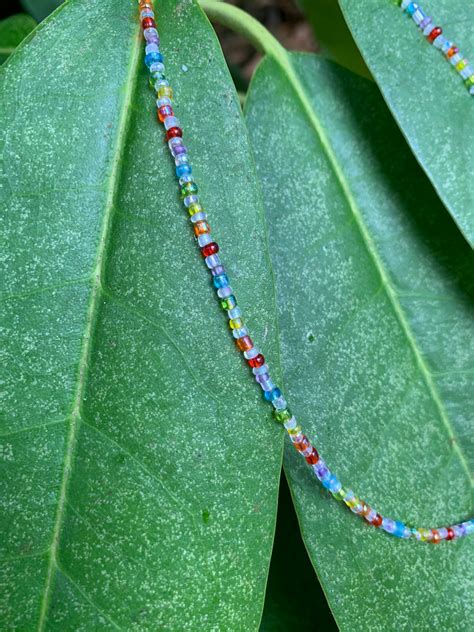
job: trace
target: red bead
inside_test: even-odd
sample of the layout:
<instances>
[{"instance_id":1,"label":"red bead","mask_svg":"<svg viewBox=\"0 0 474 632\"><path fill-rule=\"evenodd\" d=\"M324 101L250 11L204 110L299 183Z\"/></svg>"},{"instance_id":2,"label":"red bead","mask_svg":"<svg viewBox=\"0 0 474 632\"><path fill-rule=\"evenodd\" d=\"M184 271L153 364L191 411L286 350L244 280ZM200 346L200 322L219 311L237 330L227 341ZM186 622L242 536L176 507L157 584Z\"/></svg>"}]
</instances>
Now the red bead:
<instances>
[{"instance_id":1,"label":"red bead","mask_svg":"<svg viewBox=\"0 0 474 632\"><path fill-rule=\"evenodd\" d=\"M142 26L144 30L148 28L156 28L156 24L153 18L149 17L145 17L142 21Z\"/></svg>"},{"instance_id":2,"label":"red bead","mask_svg":"<svg viewBox=\"0 0 474 632\"><path fill-rule=\"evenodd\" d=\"M203 256L205 258L213 254L215 254L219 251L219 247L217 243L215 242L211 242L201 248L201 252Z\"/></svg>"},{"instance_id":3,"label":"red bead","mask_svg":"<svg viewBox=\"0 0 474 632\"><path fill-rule=\"evenodd\" d=\"M161 106L158 110L158 118L160 122L163 122L166 117L169 116L173 116L174 114L173 109L169 106Z\"/></svg>"},{"instance_id":4,"label":"red bead","mask_svg":"<svg viewBox=\"0 0 474 632\"><path fill-rule=\"evenodd\" d=\"M253 346L253 342L250 337L246 335L236 340L236 344L240 351L244 352L249 350L254 347Z\"/></svg>"},{"instance_id":5,"label":"red bead","mask_svg":"<svg viewBox=\"0 0 474 632\"><path fill-rule=\"evenodd\" d=\"M265 359L263 355L262 354L258 354L253 358L247 360L248 363L251 368L257 368L261 366L265 363Z\"/></svg>"},{"instance_id":6,"label":"red bead","mask_svg":"<svg viewBox=\"0 0 474 632\"><path fill-rule=\"evenodd\" d=\"M311 465L314 465L318 463L320 457L316 449L313 446L312 451L312 453L308 456L305 457L306 461Z\"/></svg>"},{"instance_id":7,"label":"red bead","mask_svg":"<svg viewBox=\"0 0 474 632\"><path fill-rule=\"evenodd\" d=\"M438 27L435 27L427 37L428 41L433 42L438 36L442 34L442 28L437 26Z\"/></svg>"},{"instance_id":8,"label":"red bead","mask_svg":"<svg viewBox=\"0 0 474 632\"><path fill-rule=\"evenodd\" d=\"M381 515L377 513L375 517L373 518L372 523L375 527L380 527L382 523L382 519L383 520Z\"/></svg>"},{"instance_id":9,"label":"red bead","mask_svg":"<svg viewBox=\"0 0 474 632\"><path fill-rule=\"evenodd\" d=\"M166 138L168 142L172 137L182 137L182 129L178 127L173 127L167 130Z\"/></svg>"},{"instance_id":10,"label":"red bead","mask_svg":"<svg viewBox=\"0 0 474 632\"><path fill-rule=\"evenodd\" d=\"M447 533L446 540L451 540L455 538L455 534L453 529L449 527L447 529Z\"/></svg>"}]
</instances>

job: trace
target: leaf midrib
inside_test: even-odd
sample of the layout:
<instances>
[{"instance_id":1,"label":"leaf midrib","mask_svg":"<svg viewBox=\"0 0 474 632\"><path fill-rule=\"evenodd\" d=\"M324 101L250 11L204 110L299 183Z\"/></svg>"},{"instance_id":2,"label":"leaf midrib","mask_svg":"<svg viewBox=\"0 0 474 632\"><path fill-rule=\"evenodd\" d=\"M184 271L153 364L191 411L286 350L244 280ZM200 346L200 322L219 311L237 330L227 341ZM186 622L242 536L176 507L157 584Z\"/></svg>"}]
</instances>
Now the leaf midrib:
<instances>
[{"instance_id":1,"label":"leaf midrib","mask_svg":"<svg viewBox=\"0 0 474 632\"><path fill-rule=\"evenodd\" d=\"M67 498L67 490L73 464L74 453L81 416L81 406L87 383L87 372L97 318L100 307L100 301L103 291L101 285L106 262L114 208L119 186L122 157L130 124L131 114L131 104L137 80L137 72L141 41L139 37L139 26L137 22L130 52L129 63L126 74L126 87L123 96L117 130L116 141L112 156L113 164L108 182L101 232L98 244L94 271L92 275L92 288L87 311L86 324L78 367L78 375L64 457L64 463L51 544L49 551L49 559L43 596L38 623L38 632L43 632L47 619L54 578L59 566L57 562L57 554Z\"/></svg>"},{"instance_id":2,"label":"leaf midrib","mask_svg":"<svg viewBox=\"0 0 474 632\"><path fill-rule=\"evenodd\" d=\"M459 445L451 422L430 371L417 344L409 323L404 313L395 290L368 230L362 215L322 124L314 111L303 86L292 64L290 55L268 31L255 19L237 7L215 0L201 0L200 4L209 15L224 25L245 36L261 51L273 59L286 76L319 140L343 192L369 255L380 277L381 282L414 356L418 367L449 437L452 441L453 449L467 475L470 484L474 487L474 475Z\"/></svg>"}]
</instances>

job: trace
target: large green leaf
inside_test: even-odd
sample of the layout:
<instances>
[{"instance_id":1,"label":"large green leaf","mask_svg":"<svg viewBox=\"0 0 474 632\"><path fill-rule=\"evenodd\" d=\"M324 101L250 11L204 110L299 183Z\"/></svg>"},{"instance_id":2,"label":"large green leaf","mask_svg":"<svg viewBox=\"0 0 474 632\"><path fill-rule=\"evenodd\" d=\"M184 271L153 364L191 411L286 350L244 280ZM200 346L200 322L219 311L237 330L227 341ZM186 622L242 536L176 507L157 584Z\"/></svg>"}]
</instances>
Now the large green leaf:
<instances>
[{"instance_id":1,"label":"large green leaf","mask_svg":"<svg viewBox=\"0 0 474 632\"><path fill-rule=\"evenodd\" d=\"M148 88L134 0L96 0L92 2L71 1L41 25L32 38L10 58L1 73L1 192L4 247L2 333L4 397L1 430L1 618L3 627L17 630L202 629L249 630L258 629L273 538L283 439L234 347L178 197L173 168L156 118L153 94ZM275 311L260 199L240 107L215 36L200 9L188 1L159 3L162 45L201 190L237 292L256 336L275 362Z\"/></svg>"},{"instance_id":2,"label":"large green leaf","mask_svg":"<svg viewBox=\"0 0 474 632\"><path fill-rule=\"evenodd\" d=\"M340 0L341 6L359 48L385 99L417 158L447 208L470 244L474 246L474 146L471 132L474 128L474 98L470 96L458 73L451 68L441 53L428 44L411 19L403 13L397 3L389 0ZM425 1L423 7L444 30L446 36L455 41L462 51L469 59L474 60L474 2L459 3L455 0Z\"/></svg>"},{"instance_id":3,"label":"large green leaf","mask_svg":"<svg viewBox=\"0 0 474 632\"><path fill-rule=\"evenodd\" d=\"M370 78L370 73L356 45L345 20L337 0L300 0L299 3L313 28L318 42L324 55L340 64L361 75Z\"/></svg>"},{"instance_id":4,"label":"large green leaf","mask_svg":"<svg viewBox=\"0 0 474 632\"><path fill-rule=\"evenodd\" d=\"M263 190L276 283L284 386L293 410L338 477L384 514L420 526L434 526L464 519L473 513L474 442L472 436L472 396L474 392L474 255L438 199L391 118L375 86L341 68L308 55L278 56L279 63L267 58L255 73L246 102L246 115ZM320 487L304 461L288 444L284 459L304 539L337 622L343 630L470 630L474 616L474 538L468 538L436 546L393 538L364 524Z\"/></svg>"},{"instance_id":5,"label":"large green leaf","mask_svg":"<svg viewBox=\"0 0 474 632\"><path fill-rule=\"evenodd\" d=\"M3 63L20 43L36 26L36 22L31 16L24 14L17 14L0 21L0 63Z\"/></svg>"}]
</instances>

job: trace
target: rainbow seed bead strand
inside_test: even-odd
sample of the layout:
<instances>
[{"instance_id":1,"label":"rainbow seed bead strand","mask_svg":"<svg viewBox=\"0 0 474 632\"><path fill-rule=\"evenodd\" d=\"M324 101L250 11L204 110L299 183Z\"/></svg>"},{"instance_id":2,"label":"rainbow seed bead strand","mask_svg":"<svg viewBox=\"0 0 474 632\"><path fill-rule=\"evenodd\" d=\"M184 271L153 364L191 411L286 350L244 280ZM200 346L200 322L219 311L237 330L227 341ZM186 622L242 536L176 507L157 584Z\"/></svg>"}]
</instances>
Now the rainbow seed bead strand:
<instances>
[{"instance_id":1,"label":"rainbow seed bead strand","mask_svg":"<svg viewBox=\"0 0 474 632\"><path fill-rule=\"evenodd\" d=\"M400 8L409 15L420 29L427 40L443 53L446 58L461 76L470 94L474 97L474 70L455 44L447 39L443 34L443 30L440 26L436 26L431 17L426 14L419 4L410 0L399 0Z\"/></svg>"},{"instance_id":2,"label":"rainbow seed bead strand","mask_svg":"<svg viewBox=\"0 0 474 632\"><path fill-rule=\"evenodd\" d=\"M474 519L450 526L433 529L416 529L381 515L360 498L349 488L345 488L328 467L297 422L280 390L271 378L270 370L264 356L254 343L245 324L241 309L238 305L226 271L220 258L218 243L212 237L207 215L200 202L197 185L194 180L189 155L182 138L183 134L181 126L173 111L173 92L166 77L162 54L159 49L159 40L152 4L149 0L140 0L139 7L145 42L145 62L150 74L150 84L156 92L157 98L156 102L158 119L164 125L168 146L175 163L175 172L178 179L182 201L189 214L197 241L222 307L227 313L230 327L237 347L244 357L263 393L265 400L272 404L275 420L284 426L294 447L304 458L319 481L335 498L344 503L354 513L364 518L368 524L381 528L388 533L400 538L413 538L434 543L462 537L474 532Z\"/></svg>"}]
</instances>

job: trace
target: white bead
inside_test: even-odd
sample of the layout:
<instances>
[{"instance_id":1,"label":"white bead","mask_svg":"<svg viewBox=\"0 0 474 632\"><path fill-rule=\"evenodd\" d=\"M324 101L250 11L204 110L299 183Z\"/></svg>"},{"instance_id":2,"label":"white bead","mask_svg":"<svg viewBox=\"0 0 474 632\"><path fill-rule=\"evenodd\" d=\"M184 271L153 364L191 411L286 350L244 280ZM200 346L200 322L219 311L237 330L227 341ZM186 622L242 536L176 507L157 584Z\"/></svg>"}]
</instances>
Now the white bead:
<instances>
[{"instance_id":1,"label":"white bead","mask_svg":"<svg viewBox=\"0 0 474 632\"><path fill-rule=\"evenodd\" d=\"M240 307L237 306L227 311L227 312L229 319L232 319L241 317L242 313Z\"/></svg>"},{"instance_id":2,"label":"white bead","mask_svg":"<svg viewBox=\"0 0 474 632\"><path fill-rule=\"evenodd\" d=\"M462 60L462 55L459 53L457 53L451 57L449 61L454 66Z\"/></svg>"},{"instance_id":3,"label":"white bead","mask_svg":"<svg viewBox=\"0 0 474 632\"><path fill-rule=\"evenodd\" d=\"M419 25L421 23L425 16L424 15L419 9L417 9L412 16L412 18L416 24L417 25Z\"/></svg>"},{"instance_id":4,"label":"white bead","mask_svg":"<svg viewBox=\"0 0 474 632\"><path fill-rule=\"evenodd\" d=\"M199 222L197 221L202 221L207 219L207 214L203 211L199 211L201 212L196 213L190 217L191 222L194 223Z\"/></svg>"},{"instance_id":5,"label":"white bead","mask_svg":"<svg viewBox=\"0 0 474 632\"><path fill-rule=\"evenodd\" d=\"M219 265L221 265L220 256L216 254L212 254L205 258L205 262L207 266L211 269Z\"/></svg>"},{"instance_id":6,"label":"white bead","mask_svg":"<svg viewBox=\"0 0 474 632\"><path fill-rule=\"evenodd\" d=\"M435 26L432 22L426 26L423 31L423 35L427 37L433 30L435 27Z\"/></svg>"},{"instance_id":7,"label":"white bead","mask_svg":"<svg viewBox=\"0 0 474 632\"><path fill-rule=\"evenodd\" d=\"M244 357L247 359L251 359L257 356L260 352L258 348L257 347L253 347L253 348L249 350L244 352Z\"/></svg>"},{"instance_id":8,"label":"white bead","mask_svg":"<svg viewBox=\"0 0 474 632\"><path fill-rule=\"evenodd\" d=\"M461 75L463 79L468 79L474 72L472 68L469 65L465 67L460 71L460 75Z\"/></svg>"},{"instance_id":9,"label":"white bead","mask_svg":"<svg viewBox=\"0 0 474 632\"><path fill-rule=\"evenodd\" d=\"M272 404L277 411L283 410L287 408L287 402L283 396L281 396L272 401Z\"/></svg>"},{"instance_id":10,"label":"white bead","mask_svg":"<svg viewBox=\"0 0 474 632\"><path fill-rule=\"evenodd\" d=\"M219 288L217 291L217 295L221 298L225 298L229 296L233 293L231 286L225 286L227 287Z\"/></svg>"},{"instance_id":11,"label":"white bead","mask_svg":"<svg viewBox=\"0 0 474 632\"><path fill-rule=\"evenodd\" d=\"M212 242L213 240L210 234L209 233L205 233L200 235L199 234L198 240L199 246L202 247Z\"/></svg>"},{"instance_id":12,"label":"white bead","mask_svg":"<svg viewBox=\"0 0 474 632\"><path fill-rule=\"evenodd\" d=\"M156 100L157 109L163 106L171 106L172 102L171 101L168 97L163 97ZM180 137L173 137L170 141L171 143L171 140L177 140L175 139Z\"/></svg>"},{"instance_id":13,"label":"white bead","mask_svg":"<svg viewBox=\"0 0 474 632\"><path fill-rule=\"evenodd\" d=\"M284 422L284 427L288 430L290 430L296 427L297 423L296 419L293 415L288 421Z\"/></svg>"},{"instance_id":14,"label":"white bead","mask_svg":"<svg viewBox=\"0 0 474 632\"><path fill-rule=\"evenodd\" d=\"M174 116L167 116L164 120L164 126L166 130L168 130L173 127L180 127L180 123L178 119Z\"/></svg>"}]
</instances>

